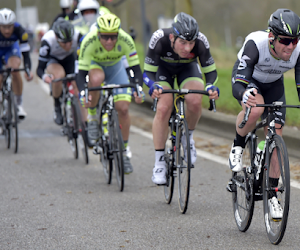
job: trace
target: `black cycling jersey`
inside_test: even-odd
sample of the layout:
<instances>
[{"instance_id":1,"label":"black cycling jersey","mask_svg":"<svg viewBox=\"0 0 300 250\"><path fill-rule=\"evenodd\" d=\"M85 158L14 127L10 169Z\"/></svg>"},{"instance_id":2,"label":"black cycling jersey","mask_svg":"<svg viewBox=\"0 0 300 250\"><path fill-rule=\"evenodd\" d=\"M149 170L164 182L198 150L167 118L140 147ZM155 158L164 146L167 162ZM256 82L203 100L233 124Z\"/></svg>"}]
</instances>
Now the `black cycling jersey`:
<instances>
[{"instance_id":1,"label":"black cycling jersey","mask_svg":"<svg viewBox=\"0 0 300 250\"><path fill-rule=\"evenodd\" d=\"M176 54L171 46L171 42L169 36L172 32L172 28L160 29L153 34L149 43L148 51L145 59L144 70L144 82L150 88L154 82L163 81L167 81L173 87L174 77L177 75L178 87L182 81L188 77L197 77L202 79L201 71L198 62L199 59L207 84L215 84L217 80L217 73L214 60L210 53L209 47L210 49L209 43L205 35L199 32L194 47L188 56L188 58L180 58L178 54ZM188 66L190 71L186 71ZM180 74L185 74L180 76L179 78Z\"/></svg>"}]
</instances>

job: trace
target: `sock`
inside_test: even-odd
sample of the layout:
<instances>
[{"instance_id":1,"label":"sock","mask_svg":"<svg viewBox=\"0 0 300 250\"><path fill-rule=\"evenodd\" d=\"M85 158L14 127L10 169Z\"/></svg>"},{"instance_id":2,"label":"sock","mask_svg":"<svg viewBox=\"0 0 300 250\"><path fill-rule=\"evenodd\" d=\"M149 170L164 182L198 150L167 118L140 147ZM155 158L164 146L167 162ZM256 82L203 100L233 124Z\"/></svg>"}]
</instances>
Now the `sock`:
<instances>
[{"instance_id":1,"label":"sock","mask_svg":"<svg viewBox=\"0 0 300 250\"><path fill-rule=\"evenodd\" d=\"M128 145L128 140L125 141L124 139L124 143L125 151Z\"/></svg>"},{"instance_id":2,"label":"sock","mask_svg":"<svg viewBox=\"0 0 300 250\"><path fill-rule=\"evenodd\" d=\"M19 96L15 95L15 101L17 105L17 106L21 106L22 104L22 95L17 95Z\"/></svg>"},{"instance_id":3,"label":"sock","mask_svg":"<svg viewBox=\"0 0 300 250\"><path fill-rule=\"evenodd\" d=\"M193 134L194 130L189 130L189 136L190 142L193 138Z\"/></svg>"},{"instance_id":4,"label":"sock","mask_svg":"<svg viewBox=\"0 0 300 250\"><path fill-rule=\"evenodd\" d=\"M164 155L165 154L164 149L158 149L160 150L155 150L155 166L161 165L165 164Z\"/></svg>"},{"instance_id":5,"label":"sock","mask_svg":"<svg viewBox=\"0 0 300 250\"><path fill-rule=\"evenodd\" d=\"M273 178L269 177L270 186L272 187L276 187L278 186L279 178ZM270 191L268 194L268 199L272 198L273 196L277 197L276 192L274 191Z\"/></svg>"},{"instance_id":6,"label":"sock","mask_svg":"<svg viewBox=\"0 0 300 250\"><path fill-rule=\"evenodd\" d=\"M54 98L54 106L56 107L60 107L61 105L60 98L58 97L59 98Z\"/></svg>"},{"instance_id":7,"label":"sock","mask_svg":"<svg viewBox=\"0 0 300 250\"><path fill-rule=\"evenodd\" d=\"M88 108L88 113L87 120L89 121L93 120L97 120L97 108L95 107L93 108Z\"/></svg>"},{"instance_id":8,"label":"sock","mask_svg":"<svg viewBox=\"0 0 300 250\"><path fill-rule=\"evenodd\" d=\"M243 137L241 136L236 132L236 138L234 140L234 146L242 146L240 147L245 148L245 140L246 136Z\"/></svg>"}]
</instances>

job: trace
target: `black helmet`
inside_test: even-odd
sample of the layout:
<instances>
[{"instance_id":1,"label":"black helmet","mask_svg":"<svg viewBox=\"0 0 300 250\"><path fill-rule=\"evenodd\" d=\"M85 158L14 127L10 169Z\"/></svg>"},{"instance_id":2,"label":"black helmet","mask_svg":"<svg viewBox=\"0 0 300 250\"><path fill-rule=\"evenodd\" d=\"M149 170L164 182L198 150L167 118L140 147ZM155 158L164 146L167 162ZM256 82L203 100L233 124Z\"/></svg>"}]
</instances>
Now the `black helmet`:
<instances>
[{"instance_id":1,"label":"black helmet","mask_svg":"<svg viewBox=\"0 0 300 250\"><path fill-rule=\"evenodd\" d=\"M268 23L270 29L275 36L282 35L282 36L297 37L299 36L300 20L299 16L292 11L288 9L277 9L270 17Z\"/></svg>"},{"instance_id":2,"label":"black helmet","mask_svg":"<svg viewBox=\"0 0 300 250\"><path fill-rule=\"evenodd\" d=\"M172 24L173 30L173 35L174 33L175 37L179 37L185 40L190 41L195 40L197 37L199 30L199 29L196 19L191 16L183 12L181 12L175 16L174 21Z\"/></svg>"},{"instance_id":3,"label":"black helmet","mask_svg":"<svg viewBox=\"0 0 300 250\"><path fill-rule=\"evenodd\" d=\"M53 29L57 37L60 42L70 42L73 40L74 30L74 26L68 21L61 17L55 21L53 25Z\"/></svg>"}]
</instances>

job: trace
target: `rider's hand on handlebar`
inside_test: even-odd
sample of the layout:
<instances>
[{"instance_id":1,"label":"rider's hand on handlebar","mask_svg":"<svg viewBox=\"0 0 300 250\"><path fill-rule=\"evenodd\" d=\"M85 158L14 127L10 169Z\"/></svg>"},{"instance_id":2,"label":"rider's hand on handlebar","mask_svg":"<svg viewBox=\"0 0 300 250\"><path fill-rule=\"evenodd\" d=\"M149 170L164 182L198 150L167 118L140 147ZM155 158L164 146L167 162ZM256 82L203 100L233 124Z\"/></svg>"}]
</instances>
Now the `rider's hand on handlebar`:
<instances>
[{"instance_id":1,"label":"rider's hand on handlebar","mask_svg":"<svg viewBox=\"0 0 300 250\"><path fill-rule=\"evenodd\" d=\"M88 108L91 106L91 102L92 98L90 94L88 100L88 103L86 103L85 92L83 89L80 93L78 93L79 100L81 105L83 106L81 107Z\"/></svg>"},{"instance_id":2,"label":"rider's hand on handlebar","mask_svg":"<svg viewBox=\"0 0 300 250\"><path fill-rule=\"evenodd\" d=\"M33 75L31 71L30 70L30 75L28 76L26 72L25 72L24 76L27 81L31 81L33 79Z\"/></svg>"},{"instance_id":3,"label":"rider's hand on handlebar","mask_svg":"<svg viewBox=\"0 0 300 250\"><path fill-rule=\"evenodd\" d=\"M53 79L54 81L54 79L53 75L49 74L44 74L42 77L43 81L46 83L50 84Z\"/></svg>"},{"instance_id":4,"label":"rider's hand on handlebar","mask_svg":"<svg viewBox=\"0 0 300 250\"><path fill-rule=\"evenodd\" d=\"M255 107L257 103L256 97L255 97L257 93L258 93L256 88L250 88L252 89L248 89L244 92L242 101L243 101L244 104L248 107L250 106Z\"/></svg>"},{"instance_id":5,"label":"rider's hand on handlebar","mask_svg":"<svg viewBox=\"0 0 300 250\"><path fill-rule=\"evenodd\" d=\"M145 93L142 91L140 91L140 97L138 96L136 91L132 93L134 94L133 95L135 99L135 102L139 104L143 103L145 100Z\"/></svg>"},{"instance_id":6,"label":"rider's hand on handlebar","mask_svg":"<svg viewBox=\"0 0 300 250\"><path fill-rule=\"evenodd\" d=\"M161 85L157 84L153 84L150 88L149 91L149 95L150 95L152 99L158 98L159 99L163 89Z\"/></svg>"},{"instance_id":7,"label":"rider's hand on handlebar","mask_svg":"<svg viewBox=\"0 0 300 250\"><path fill-rule=\"evenodd\" d=\"M216 86L210 84L206 86L205 90L208 91L209 95L209 99L210 99L213 100L211 99L217 100L219 97L219 88Z\"/></svg>"}]
</instances>

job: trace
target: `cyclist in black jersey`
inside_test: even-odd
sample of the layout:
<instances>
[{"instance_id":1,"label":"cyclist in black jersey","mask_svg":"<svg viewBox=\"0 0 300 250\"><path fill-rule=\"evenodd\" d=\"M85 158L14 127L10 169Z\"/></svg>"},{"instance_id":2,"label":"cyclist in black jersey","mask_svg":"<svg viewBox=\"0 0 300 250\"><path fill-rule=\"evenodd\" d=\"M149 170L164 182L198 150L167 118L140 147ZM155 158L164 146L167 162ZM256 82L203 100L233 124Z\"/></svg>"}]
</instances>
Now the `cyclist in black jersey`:
<instances>
[{"instance_id":1,"label":"cyclist in black jersey","mask_svg":"<svg viewBox=\"0 0 300 250\"><path fill-rule=\"evenodd\" d=\"M75 30L72 24L68 21L62 18L56 20L53 26L53 29L48 31L42 38L41 42L41 46L39 50L39 60L37 70L37 75L46 83L50 84L53 79L61 78L66 76L67 74L71 74L75 72L75 62L76 58L75 53L80 42L82 36L79 32ZM57 82L52 85L52 95L54 99L54 120L56 124L61 125L63 124L63 118L61 110L61 105L60 98L62 94L62 82ZM75 94L77 90L75 80L71 83L75 89Z\"/></svg>"},{"instance_id":2,"label":"cyclist in black jersey","mask_svg":"<svg viewBox=\"0 0 300 250\"><path fill-rule=\"evenodd\" d=\"M175 16L174 21L171 28L157 30L152 36L149 44L149 48L145 59L143 79L145 83L149 88L149 95L153 98L159 98L156 115L153 121L153 138L155 150L155 163L152 180L156 184L165 184L166 180L165 172L166 168L163 157L168 128L168 123L173 107L173 96L170 94L160 95L161 91L155 88L163 89L180 88L203 90L204 87L201 70L197 60L199 60L205 75L206 83L205 89L209 91L210 95L210 99L218 99L219 91L214 85L217 81L217 72L213 57L211 56L209 43L205 35L199 32L199 28L196 20L188 14L181 12ZM201 115L201 109L202 95L190 94L185 97L187 106L186 115L189 128L189 135L183 135L190 137L191 147L192 163L196 162L196 151L193 138L193 131ZM175 78L177 82L177 87L175 84Z\"/></svg>"},{"instance_id":3,"label":"cyclist in black jersey","mask_svg":"<svg viewBox=\"0 0 300 250\"><path fill-rule=\"evenodd\" d=\"M261 117L262 119L266 117L268 111L261 107L255 107L256 104L269 104L275 101L285 101L283 78L283 73L291 69L295 68L295 77L298 94L300 101L300 44L298 43L299 37L300 19L293 11L286 9L277 9L270 17L268 22L269 30L253 32L247 36L243 45L238 54L238 59L233 67L232 78L232 89L233 95L239 102L243 109L237 117L236 124L236 137L232 146L229 157L229 166L231 170L237 172L243 170L242 160L242 156L245 145L245 138L248 133L254 129L257 120ZM271 197L270 201L271 212L271 216L278 218L282 217L282 209L276 197ZM275 121L278 135L282 136L282 131L285 120L285 108L282 108L277 114L281 116ZM245 112L246 106L253 106L248 120L243 129L237 126L242 122ZM275 173L276 166L271 168L270 175L270 181L276 187L278 183L278 177Z\"/></svg>"}]
</instances>

